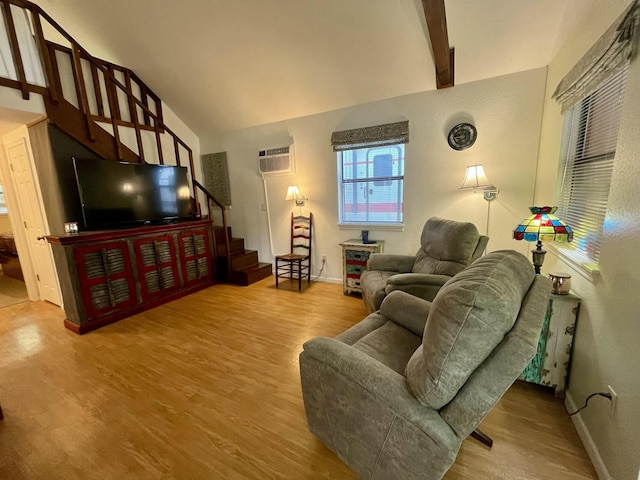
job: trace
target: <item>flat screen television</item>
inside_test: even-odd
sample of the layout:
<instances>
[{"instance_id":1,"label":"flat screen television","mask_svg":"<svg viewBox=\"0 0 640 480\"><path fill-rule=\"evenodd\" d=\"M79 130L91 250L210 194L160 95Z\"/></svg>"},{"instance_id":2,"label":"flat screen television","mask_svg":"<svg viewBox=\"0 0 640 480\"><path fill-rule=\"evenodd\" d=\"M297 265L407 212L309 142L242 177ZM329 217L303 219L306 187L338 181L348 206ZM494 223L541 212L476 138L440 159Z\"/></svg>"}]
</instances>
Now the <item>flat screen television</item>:
<instances>
[{"instance_id":1,"label":"flat screen television","mask_svg":"<svg viewBox=\"0 0 640 480\"><path fill-rule=\"evenodd\" d=\"M73 158L73 164L82 210L84 230L97 230L176 221L180 219L192 218L189 186L186 167L131 163L103 160Z\"/></svg>"}]
</instances>

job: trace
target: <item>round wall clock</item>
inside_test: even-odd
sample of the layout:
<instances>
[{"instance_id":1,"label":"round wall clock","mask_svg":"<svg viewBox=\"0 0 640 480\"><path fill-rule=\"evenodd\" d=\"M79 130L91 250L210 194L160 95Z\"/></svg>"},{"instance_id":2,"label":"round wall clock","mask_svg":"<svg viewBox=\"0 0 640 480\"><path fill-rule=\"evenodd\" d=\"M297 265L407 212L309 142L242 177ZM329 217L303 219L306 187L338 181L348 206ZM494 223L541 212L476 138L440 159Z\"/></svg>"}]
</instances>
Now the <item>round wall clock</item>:
<instances>
[{"instance_id":1,"label":"round wall clock","mask_svg":"<svg viewBox=\"0 0 640 480\"><path fill-rule=\"evenodd\" d=\"M477 136L476 128L472 125L467 123L461 123L452 128L448 135L448 142L451 148L455 150L463 150L473 145Z\"/></svg>"}]
</instances>

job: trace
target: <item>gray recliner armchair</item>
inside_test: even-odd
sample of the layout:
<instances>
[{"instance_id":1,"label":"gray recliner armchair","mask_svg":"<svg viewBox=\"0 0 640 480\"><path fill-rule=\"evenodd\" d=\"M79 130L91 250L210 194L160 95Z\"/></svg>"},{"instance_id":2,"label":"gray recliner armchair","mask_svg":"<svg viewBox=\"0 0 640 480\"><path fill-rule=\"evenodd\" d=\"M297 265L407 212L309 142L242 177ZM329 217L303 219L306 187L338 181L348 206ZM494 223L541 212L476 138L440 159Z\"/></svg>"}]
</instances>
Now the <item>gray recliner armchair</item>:
<instances>
[{"instance_id":1,"label":"gray recliner armchair","mask_svg":"<svg viewBox=\"0 0 640 480\"><path fill-rule=\"evenodd\" d=\"M385 296L395 290L401 290L429 301L433 300L441 287L453 276L457 274L482 255L489 238L480 234L473 223L455 221L432 217L425 223L421 236L420 247L416 255L374 254L369 257L366 270L361 275L362 298L369 313L378 310Z\"/></svg>"},{"instance_id":2,"label":"gray recliner armchair","mask_svg":"<svg viewBox=\"0 0 640 480\"><path fill-rule=\"evenodd\" d=\"M299 358L303 396L309 429L363 479L391 480L440 479L454 462L462 442L476 427L518 377L535 354L551 287L549 279L535 274L531 263L520 253L513 251L500 251L487 254L450 280L438 293L433 303L400 291L393 292L386 297L380 309L335 338L318 337L306 342Z\"/></svg>"}]
</instances>

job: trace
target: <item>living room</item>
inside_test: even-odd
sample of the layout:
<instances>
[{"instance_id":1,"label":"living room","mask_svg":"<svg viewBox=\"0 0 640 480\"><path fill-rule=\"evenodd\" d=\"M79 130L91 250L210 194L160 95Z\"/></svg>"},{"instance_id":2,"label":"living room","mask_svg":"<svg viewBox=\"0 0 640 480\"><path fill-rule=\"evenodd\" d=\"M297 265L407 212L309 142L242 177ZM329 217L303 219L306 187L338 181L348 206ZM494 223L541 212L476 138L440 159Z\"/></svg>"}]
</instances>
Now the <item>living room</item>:
<instances>
[{"instance_id":1,"label":"living room","mask_svg":"<svg viewBox=\"0 0 640 480\"><path fill-rule=\"evenodd\" d=\"M385 250L394 253L414 253L424 220L434 215L472 222L491 239L487 250L514 249L529 256L530 244L511 240L511 232L532 205L549 205L554 201L563 121L559 105L551 97L558 83L630 3L622 1L589 3L567 2L550 60L537 68L461 83L452 88L396 95L343 108L260 125L212 133L200 126L194 151L199 154L227 151L233 202L228 214L232 228L266 259L288 248L288 218L295 205L284 200L288 185L296 183L307 200L304 210L314 212L315 227L314 264L320 266L322 254L328 257L321 281L342 282L341 241L359 236L360 227L337 226L338 202L335 153L331 150L331 134L336 131L409 120L410 139L407 145L403 230L369 228L371 237L386 242ZM636 426L640 423L637 398L640 387L636 378L639 306L636 292L639 285L638 231L635 225L639 205L637 188L639 147L637 137L639 118L640 67L637 60L631 62L614 172L609 196L608 223L596 275L574 264L550 247L542 273L558 270L572 273L573 289L582 299L573 353L571 377L566 403L570 411L580 407L588 395L612 386L618 394L615 416L611 417L607 400L593 399L574 425L601 478L636 478L640 446ZM262 179L256 172L256 153L260 148L292 144L295 150L295 174ZM460 189L466 166L482 163L490 180L500 190L495 201L488 203L479 195ZM447 132L458 123L472 123L477 129L477 140L472 147L458 152L447 146ZM302 294L313 298L316 284ZM134 332L144 334L137 325Z\"/></svg>"}]
</instances>

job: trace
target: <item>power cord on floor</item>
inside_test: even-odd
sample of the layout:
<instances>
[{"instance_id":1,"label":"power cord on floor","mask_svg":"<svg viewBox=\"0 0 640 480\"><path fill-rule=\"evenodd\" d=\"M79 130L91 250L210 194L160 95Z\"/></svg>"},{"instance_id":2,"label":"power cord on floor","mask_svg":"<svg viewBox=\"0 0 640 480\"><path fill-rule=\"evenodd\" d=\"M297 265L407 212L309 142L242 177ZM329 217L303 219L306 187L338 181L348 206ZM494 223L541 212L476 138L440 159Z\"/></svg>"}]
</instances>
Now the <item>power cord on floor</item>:
<instances>
[{"instance_id":1,"label":"power cord on floor","mask_svg":"<svg viewBox=\"0 0 640 480\"><path fill-rule=\"evenodd\" d=\"M583 406L579 408L575 411L567 414L570 416L572 416L576 414L585 408L586 408L590 399L596 396L601 396L607 398L611 401L612 398L610 393L598 392L596 392L591 394L587 397Z\"/></svg>"}]
</instances>

